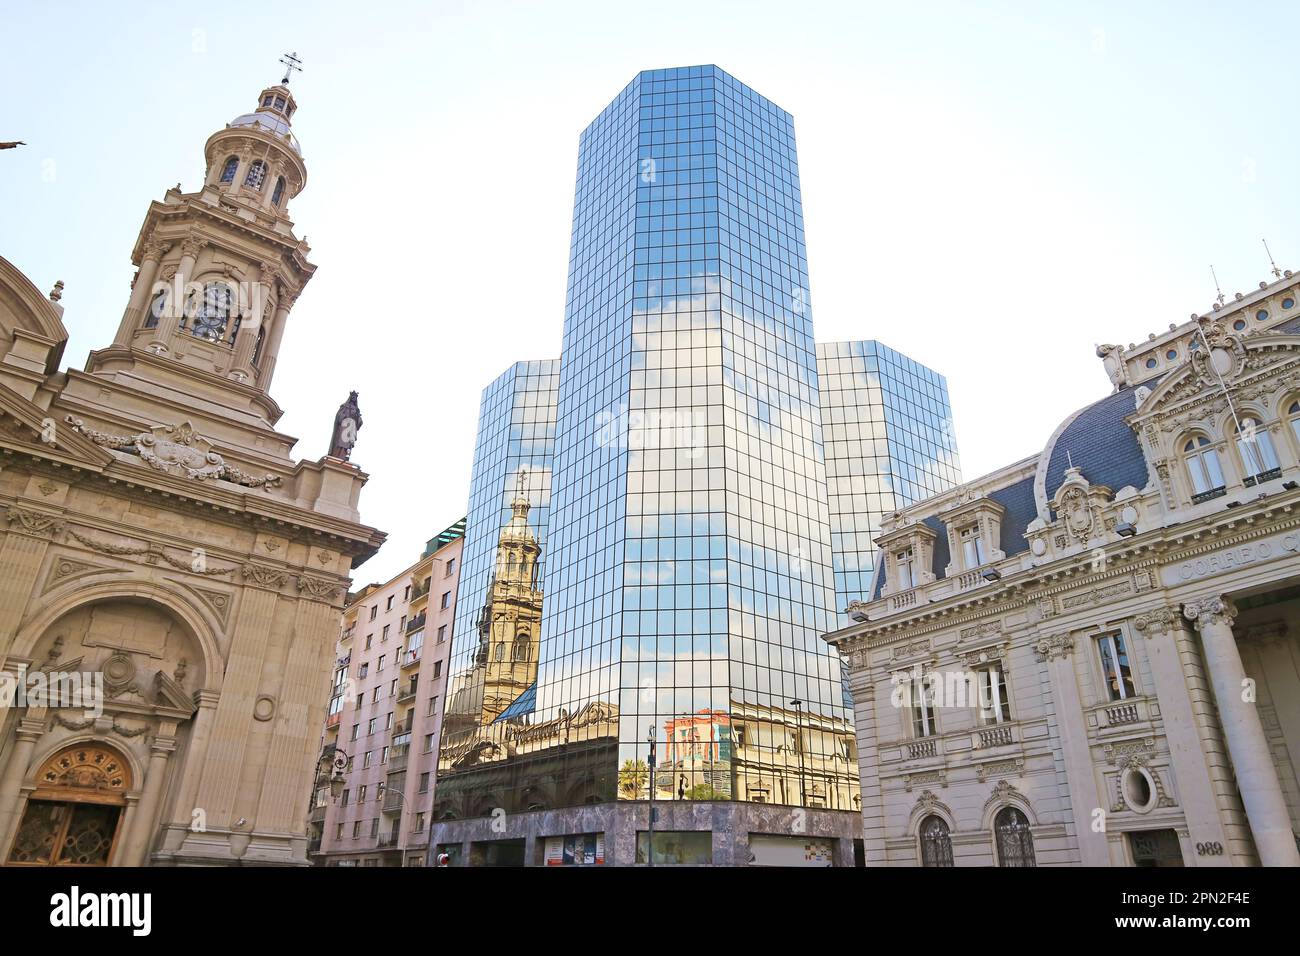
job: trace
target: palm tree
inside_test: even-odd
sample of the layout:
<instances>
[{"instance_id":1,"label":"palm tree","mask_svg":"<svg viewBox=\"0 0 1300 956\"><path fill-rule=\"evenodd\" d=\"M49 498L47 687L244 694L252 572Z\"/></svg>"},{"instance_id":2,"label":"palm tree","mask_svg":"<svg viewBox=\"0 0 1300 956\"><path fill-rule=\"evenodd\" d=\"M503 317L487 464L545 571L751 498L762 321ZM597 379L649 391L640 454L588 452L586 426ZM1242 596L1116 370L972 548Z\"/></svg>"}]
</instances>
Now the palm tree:
<instances>
[{"instance_id":1,"label":"palm tree","mask_svg":"<svg viewBox=\"0 0 1300 956\"><path fill-rule=\"evenodd\" d=\"M628 758L624 763L619 773L619 788L621 793L629 799L634 799L639 796L648 779L648 766L644 761Z\"/></svg>"}]
</instances>

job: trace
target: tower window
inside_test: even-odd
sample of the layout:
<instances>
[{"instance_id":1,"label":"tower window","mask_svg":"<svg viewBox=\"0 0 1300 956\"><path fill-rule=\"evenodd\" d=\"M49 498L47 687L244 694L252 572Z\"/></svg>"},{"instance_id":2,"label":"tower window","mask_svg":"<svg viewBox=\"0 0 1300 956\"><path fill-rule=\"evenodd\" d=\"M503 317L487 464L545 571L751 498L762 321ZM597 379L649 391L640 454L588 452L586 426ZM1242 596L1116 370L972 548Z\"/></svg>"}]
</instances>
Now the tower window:
<instances>
[{"instance_id":1,"label":"tower window","mask_svg":"<svg viewBox=\"0 0 1300 956\"><path fill-rule=\"evenodd\" d=\"M270 93L263 98L262 104L263 107L268 107L272 105L274 97Z\"/></svg>"},{"instance_id":2,"label":"tower window","mask_svg":"<svg viewBox=\"0 0 1300 956\"><path fill-rule=\"evenodd\" d=\"M256 366L260 367L260 359L265 337L265 326L263 323L259 328L252 358L252 363Z\"/></svg>"},{"instance_id":3,"label":"tower window","mask_svg":"<svg viewBox=\"0 0 1300 956\"><path fill-rule=\"evenodd\" d=\"M260 190L265 180L267 170L265 162L261 160L257 160L251 165L244 181L244 185L252 188L256 190Z\"/></svg>"},{"instance_id":4,"label":"tower window","mask_svg":"<svg viewBox=\"0 0 1300 956\"><path fill-rule=\"evenodd\" d=\"M226 160L220 180L222 184L233 182L239 165L239 160L237 156L231 156Z\"/></svg>"},{"instance_id":5,"label":"tower window","mask_svg":"<svg viewBox=\"0 0 1300 956\"><path fill-rule=\"evenodd\" d=\"M285 98L278 96L275 97L274 108L282 112L286 109L286 102Z\"/></svg>"},{"instance_id":6,"label":"tower window","mask_svg":"<svg viewBox=\"0 0 1300 956\"><path fill-rule=\"evenodd\" d=\"M283 198L286 182L284 177L278 177L272 199L273 205L279 207Z\"/></svg>"},{"instance_id":7,"label":"tower window","mask_svg":"<svg viewBox=\"0 0 1300 956\"><path fill-rule=\"evenodd\" d=\"M162 288L155 293L149 306L144 326L147 329L156 328L167 306L168 289Z\"/></svg>"},{"instance_id":8,"label":"tower window","mask_svg":"<svg viewBox=\"0 0 1300 956\"><path fill-rule=\"evenodd\" d=\"M234 309L234 296L230 286L222 282L214 282L204 286L201 302L193 311L190 333L196 337L216 342L225 339L228 329L232 343L239 324L237 317L232 327L231 319Z\"/></svg>"}]
</instances>

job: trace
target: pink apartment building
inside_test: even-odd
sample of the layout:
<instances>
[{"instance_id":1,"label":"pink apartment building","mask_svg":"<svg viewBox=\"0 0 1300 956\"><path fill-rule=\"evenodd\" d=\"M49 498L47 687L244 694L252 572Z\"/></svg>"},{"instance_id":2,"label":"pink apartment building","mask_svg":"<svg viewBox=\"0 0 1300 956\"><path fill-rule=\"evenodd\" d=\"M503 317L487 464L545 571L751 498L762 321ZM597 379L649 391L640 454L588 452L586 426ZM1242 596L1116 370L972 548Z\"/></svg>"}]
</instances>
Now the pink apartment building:
<instances>
[{"instance_id":1,"label":"pink apartment building","mask_svg":"<svg viewBox=\"0 0 1300 956\"><path fill-rule=\"evenodd\" d=\"M373 584L352 595L344 614L332 684L316 792L309 824L311 858L317 866L420 866L426 855L464 527L463 519L430 540L420 560L385 584Z\"/></svg>"}]
</instances>

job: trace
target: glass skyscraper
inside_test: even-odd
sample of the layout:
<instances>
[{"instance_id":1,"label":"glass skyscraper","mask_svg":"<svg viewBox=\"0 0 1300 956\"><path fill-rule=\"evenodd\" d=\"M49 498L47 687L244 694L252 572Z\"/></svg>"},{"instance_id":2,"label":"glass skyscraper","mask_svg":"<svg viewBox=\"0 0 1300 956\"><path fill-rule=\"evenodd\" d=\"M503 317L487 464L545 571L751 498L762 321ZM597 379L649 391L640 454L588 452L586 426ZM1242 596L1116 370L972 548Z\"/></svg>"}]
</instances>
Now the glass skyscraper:
<instances>
[{"instance_id":1,"label":"glass skyscraper","mask_svg":"<svg viewBox=\"0 0 1300 956\"><path fill-rule=\"evenodd\" d=\"M542 386L520 385L518 367L484 394L430 846L483 845L477 862L523 858L508 840L546 840L546 862L578 856L632 862L741 862L794 851L809 860L850 859L860 799L850 706L842 689L840 661L820 636L838 626L831 531L852 525L848 515L833 516L823 441L823 407L856 438L872 409L845 413L843 391L826 407L819 388L794 129L790 114L713 65L641 72L581 134L561 358ZM532 447L501 422L537 393L553 403L553 445ZM713 845L678 812L705 801L712 807ZM665 803L652 847L645 831L647 798ZM848 489L861 474L846 464L836 472ZM549 495L534 499L527 489L537 473ZM919 381L927 371L890 352ZM472 821L509 820L501 834ZM517 473L527 457L533 469L519 486ZM890 408L877 381L875 410ZM519 452L487 451L518 439ZM860 445L845 445L843 456L864 455ZM844 509L858 500L845 489Z\"/></svg>"},{"instance_id":2,"label":"glass skyscraper","mask_svg":"<svg viewBox=\"0 0 1300 956\"><path fill-rule=\"evenodd\" d=\"M838 627L851 623L842 612L852 600L869 600L878 549L873 545L884 516L960 483L961 477L945 377L877 341L818 343L817 352L825 459L832 530L832 546Z\"/></svg>"}]
</instances>

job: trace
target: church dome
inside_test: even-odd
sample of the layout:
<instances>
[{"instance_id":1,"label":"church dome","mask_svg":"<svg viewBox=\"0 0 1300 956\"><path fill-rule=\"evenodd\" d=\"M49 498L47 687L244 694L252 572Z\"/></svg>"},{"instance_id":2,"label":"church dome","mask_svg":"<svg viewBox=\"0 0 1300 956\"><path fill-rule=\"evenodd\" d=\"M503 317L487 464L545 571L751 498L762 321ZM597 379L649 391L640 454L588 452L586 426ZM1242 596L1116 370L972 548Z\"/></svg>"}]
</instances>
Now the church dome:
<instances>
[{"instance_id":1,"label":"church dome","mask_svg":"<svg viewBox=\"0 0 1300 956\"><path fill-rule=\"evenodd\" d=\"M286 141L288 145L297 155L301 156L301 146L291 130L290 123L284 116L269 110L260 110L237 117L228 124L231 127L245 127L258 128Z\"/></svg>"}]
</instances>

